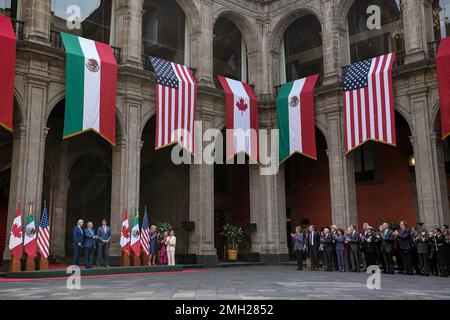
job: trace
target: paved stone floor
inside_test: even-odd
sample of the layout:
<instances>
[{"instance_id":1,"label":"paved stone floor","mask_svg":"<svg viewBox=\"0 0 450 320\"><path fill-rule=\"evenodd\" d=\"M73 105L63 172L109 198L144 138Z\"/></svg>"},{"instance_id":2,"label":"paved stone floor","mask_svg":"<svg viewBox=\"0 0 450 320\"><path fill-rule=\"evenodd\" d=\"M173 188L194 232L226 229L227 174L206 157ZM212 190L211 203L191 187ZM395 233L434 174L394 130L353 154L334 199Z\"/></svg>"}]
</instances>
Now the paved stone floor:
<instances>
[{"instance_id":1,"label":"paved stone floor","mask_svg":"<svg viewBox=\"0 0 450 320\"><path fill-rule=\"evenodd\" d=\"M69 290L66 286L66 279L36 280L30 281L10 282L6 279L0 279L0 300L9 299L143 299L215 299L223 300L232 299L342 299L348 300L353 299L450 299L450 278L397 275L381 275L381 290L368 290L366 284L367 274L297 271L293 266L260 266L256 267L226 268L209 269L176 273L81 278L81 290Z\"/></svg>"}]
</instances>

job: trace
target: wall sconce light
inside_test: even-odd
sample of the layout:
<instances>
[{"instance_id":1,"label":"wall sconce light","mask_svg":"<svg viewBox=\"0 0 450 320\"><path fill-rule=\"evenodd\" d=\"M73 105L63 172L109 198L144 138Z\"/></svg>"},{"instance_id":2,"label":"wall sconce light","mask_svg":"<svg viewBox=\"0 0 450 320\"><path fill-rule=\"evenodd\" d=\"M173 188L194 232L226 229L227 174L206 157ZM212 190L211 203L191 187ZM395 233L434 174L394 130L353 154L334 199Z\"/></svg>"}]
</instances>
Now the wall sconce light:
<instances>
[{"instance_id":1,"label":"wall sconce light","mask_svg":"<svg viewBox=\"0 0 450 320\"><path fill-rule=\"evenodd\" d=\"M408 164L410 169L414 169L416 165L416 159L414 154L412 153L411 152L408 158Z\"/></svg>"}]
</instances>

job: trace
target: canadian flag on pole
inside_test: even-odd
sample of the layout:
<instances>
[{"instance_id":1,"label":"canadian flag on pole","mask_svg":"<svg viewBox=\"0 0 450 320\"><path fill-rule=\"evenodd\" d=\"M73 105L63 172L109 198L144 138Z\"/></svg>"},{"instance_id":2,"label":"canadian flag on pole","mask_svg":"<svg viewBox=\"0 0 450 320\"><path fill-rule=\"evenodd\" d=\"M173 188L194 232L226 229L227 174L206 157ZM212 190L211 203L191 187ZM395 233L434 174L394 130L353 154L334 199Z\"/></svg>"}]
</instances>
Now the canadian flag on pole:
<instances>
[{"instance_id":1,"label":"canadian flag on pole","mask_svg":"<svg viewBox=\"0 0 450 320\"><path fill-rule=\"evenodd\" d=\"M36 257L37 243L35 221L33 213L33 205L31 202L29 206L29 211L26 229L25 228L24 243L24 247L25 251L29 258L34 259L35 255Z\"/></svg>"},{"instance_id":2,"label":"canadian flag on pole","mask_svg":"<svg viewBox=\"0 0 450 320\"><path fill-rule=\"evenodd\" d=\"M122 248L126 255L130 255L130 231L129 226L127 212L125 208L124 210L123 219L121 233L120 244Z\"/></svg>"},{"instance_id":3,"label":"canadian flag on pole","mask_svg":"<svg viewBox=\"0 0 450 320\"><path fill-rule=\"evenodd\" d=\"M22 246L23 236L22 232L21 213L20 203L19 202L15 217L13 221L13 222L10 234L9 248L13 256L16 260L20 260L22 253L23 248Z\"/></svg>"},{"instance_id":4,"label":"canadian flag on pole","mask_svg":"<svg viewBox=\"0 0 450 320\"><path fill-rule=\"evenodd\" d=\"M140 236L139 219L139 215L136 209L135 211L135 215L133 225L131 232L131 247L136 256L139 257L140 255Z\"/></svg>"}]
</instances>

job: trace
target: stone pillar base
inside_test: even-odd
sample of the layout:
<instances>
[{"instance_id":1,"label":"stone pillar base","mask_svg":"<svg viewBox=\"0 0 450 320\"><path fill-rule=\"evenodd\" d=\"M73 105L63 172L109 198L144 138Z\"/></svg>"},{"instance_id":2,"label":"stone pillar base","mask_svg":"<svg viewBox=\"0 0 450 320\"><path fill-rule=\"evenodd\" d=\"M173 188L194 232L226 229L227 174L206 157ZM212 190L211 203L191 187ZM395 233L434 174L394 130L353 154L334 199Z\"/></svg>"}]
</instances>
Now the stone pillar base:
<instances>
[{"instance_id":1,"label":"stone pillar base","mask_svg":"<svg viewBox=\"0 0 450 320\"><path fill-rule=\"evenodd\" d=\"M204 266L214 266L218 265L219 262L218 257L217 255L197 255L197 264L200 264Z\"/></svg>"},{"instance_id":2,"label":"stone pillar base","mask_svg":"<svg viewBox=\"0 0 450 320\"><path fill-rule=\"evenodd\" d=\"M270 264L272 264L280 262L288 262L289 260L289 254L259 254L260 260L260 262L264 262Z\"/></svg>"}]
</instances>

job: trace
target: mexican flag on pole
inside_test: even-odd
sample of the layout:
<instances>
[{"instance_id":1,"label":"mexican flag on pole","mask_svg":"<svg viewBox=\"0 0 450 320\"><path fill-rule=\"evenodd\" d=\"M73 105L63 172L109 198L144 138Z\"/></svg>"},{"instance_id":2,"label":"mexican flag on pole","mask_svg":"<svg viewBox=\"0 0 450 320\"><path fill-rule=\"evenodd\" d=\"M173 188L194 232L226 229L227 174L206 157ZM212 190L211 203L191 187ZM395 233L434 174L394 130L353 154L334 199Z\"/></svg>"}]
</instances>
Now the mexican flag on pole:
<instances>
[{"instance_id":1,"label":"mexican flag on pole","mask_svg":"<svg viewBox=\"0 0 450 320\"><path fill-rule=\"evenodd\" d=\"M22 229L21 214L21 209L20 204L19 202L18 207L13 222L10 233L9 248L15 260L20 260L22 253L23 247L22 243L23 239Z\"/></svg>"},{"instance_id":2,"label":"mexican flag on pole","mask_svg":"<svg viewBox=\"0 0 450 320\"><path fill-rule=\"evenodd\" d=\"M123 217L121 234L120 243L121 246L126 255L130 255L130 232L128 218L126 209L124 209Z\"/></svg>"},{"instance_id":3,"label":"mexican flag on pole","mask_svg":"<svg viewBox=\"0 0 450 320\"><path fill-rule=\"evenodd\" d=\"M314 102L313 91L317 82L319 75L315 75L285 84L281 87L276 103L279 134L279 158L280 164L294 154L297 153L304 155L313 159L317 159L315 135Z\"/></svg>"},{"instance_id":4,"label":"mexican flag on pole","mask_svg":"<svg viewBox=\"0 0 450 320\"><path fill-rule=\"evenodd\" d=\"M135 215L133 225L131 232L131 247L136 256L139 257L140 255L140 236L139 219L139 215L137 211L136 211Z\"/></svg>"},{"instance_id":5,"label":"mexican flag on pole","mask_svg":"<svg viewBox=\"0 0 450 320\"><path fill-rule=\"evenodd\" d=\"M25 251L29 258L33 258L36 256L37 240L36 236L37 236L35 224L35 221L33 213L33 205L34 204L30 203L27 224L25 231L24 240L24 247Z\"/></svg>"},{"instance_id":6,"label":"mexican flag on pole","mask_svg":"<svg viewBox=\"0 0 450 320\"><path fill-rule=\"evenodd\" d=\"M64 138L68 138L86 131L95 131L112 144L115 145L115 120L117 72L117 63L112 49L109 45L62 32L61 35L67 55L66 70L66 103L64 127Z\"/></svg>"}]
</instances>

